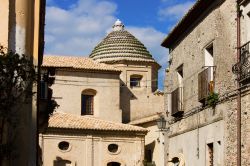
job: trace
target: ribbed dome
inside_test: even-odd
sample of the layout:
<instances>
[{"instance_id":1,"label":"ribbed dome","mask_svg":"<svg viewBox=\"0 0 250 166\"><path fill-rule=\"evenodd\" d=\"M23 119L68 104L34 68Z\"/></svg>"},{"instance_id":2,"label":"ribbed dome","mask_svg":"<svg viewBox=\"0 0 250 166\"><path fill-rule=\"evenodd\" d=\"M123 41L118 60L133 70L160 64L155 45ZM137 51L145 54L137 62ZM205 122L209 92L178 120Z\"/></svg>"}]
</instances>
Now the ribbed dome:
<instances>
[{"instance_id":1,"label":"ribbed dome","mask_svg":"<svg viewBox=\"0 0 250 166\"><path fill-rule=\"evenodd\" d=\"M130 33L128 31L124 30L124 26L121 21L117 20L113 27L113 31L106 36L94 49L90 55L90 58L102 62L116 61L123 60L140 61L144 61L155 62L152 56L143 44Z\"/></svg>"}]
</instances>

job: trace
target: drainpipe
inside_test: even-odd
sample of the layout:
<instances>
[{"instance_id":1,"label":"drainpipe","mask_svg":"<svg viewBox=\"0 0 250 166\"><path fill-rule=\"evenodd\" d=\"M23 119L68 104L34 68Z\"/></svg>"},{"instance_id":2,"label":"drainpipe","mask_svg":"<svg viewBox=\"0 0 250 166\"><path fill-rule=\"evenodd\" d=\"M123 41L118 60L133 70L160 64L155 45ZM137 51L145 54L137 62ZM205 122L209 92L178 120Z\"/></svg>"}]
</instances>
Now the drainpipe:
<instances>
[{"instance_id":1,"label":"drainpipe","mask_svg":"<svg viewBox=\"0 0 250 166\"><path fill-rule=\"evenodd\" d=\"M241 76L241 72L239 72L239 74L237 76L237 87L238 91L237 98L237 166L241 166L241 94L240 83L239 81ZM240 64L240 53L241 39L240 22L241 13L240 9L239 0L237 0L237 34L237 63Z\"/></svg>"},{"instance_id":2,"label":"drainpipe","mask_svg":"<svg viewBox=\"0 0 250 166\"><path fill-rule=\"evenodd\" d=\"M36 114L37 118L37 126L36 141L36 165L38 166L44 161L40 161L42 153L43 145L42 146L40 150L39 141L39 129L40 121L38 121L42 119L39 119L41 114L40 113L40 105L41 87L40 83L41 79L41 68L44 51L44 36L45 20L46 0L40 0L42 1L37 1L39 4L39 18L38 43L38 67L37 74L38 72L37 85L37 110ZM41 118L43 118L42 116Z\"/></svg>"}]
</instances>

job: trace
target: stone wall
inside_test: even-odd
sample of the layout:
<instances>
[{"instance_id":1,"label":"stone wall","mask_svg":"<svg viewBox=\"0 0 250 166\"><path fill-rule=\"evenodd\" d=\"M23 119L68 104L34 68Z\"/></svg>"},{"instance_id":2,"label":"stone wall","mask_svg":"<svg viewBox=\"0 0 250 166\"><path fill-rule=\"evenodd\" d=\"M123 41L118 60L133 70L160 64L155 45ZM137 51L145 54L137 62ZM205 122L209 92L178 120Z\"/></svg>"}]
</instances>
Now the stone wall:
<instances>
[{"instance_id":1,"label":"stone wall","mask_svg":"<svg viewBox=\"0 0 250 166\"><path fill-rule=\"evenodd\" d=\"M178 85L177 73L176 69L183 64L183 83L184 87L183 100L183 105L184 115L181 119L177 120L170 116L168 118L170 130L166 139L169 140L169 147L167 150L169 154L169 160L180 152L184 155L184 159L187 165L205 165L206 161L207 150L205 149L208 139L215 146L220 145L220 153L216 152L216 147L214 150L214 160L216 165L225 165L232 166L236 165L237 150L236 141L236 114L237 110L236 93L230 96L236 89L236 77L232 72L232 67L236 62L236 19L236 3L234 0L220 1L218 0L210 7L204 13L199 19L194 21L193 25L188 28L188 32L181 36L179 41L170 50L170 56L172 60L169 66L169 72L166 73L166 88L165 93L170 94ZM214 79L215 85L215 90L220 96L221 100L214 109L210 107L202 107L202 105L198 100L198 73L204 69L205 61L204 56L205 48L213 42L213 53L215 69ZM242 164L248 165L246 156L249 156L249 144L247 138L249 131L249 96L245 94L242 98ZM165 103L165 107L171 114L170 102L169 97L164 97L169 100ZM196 157L199 151L199 158ZM200 131L198 136L197 131ZM194 148L195 145L198 149Z\"/></svg>"}]
</instances>

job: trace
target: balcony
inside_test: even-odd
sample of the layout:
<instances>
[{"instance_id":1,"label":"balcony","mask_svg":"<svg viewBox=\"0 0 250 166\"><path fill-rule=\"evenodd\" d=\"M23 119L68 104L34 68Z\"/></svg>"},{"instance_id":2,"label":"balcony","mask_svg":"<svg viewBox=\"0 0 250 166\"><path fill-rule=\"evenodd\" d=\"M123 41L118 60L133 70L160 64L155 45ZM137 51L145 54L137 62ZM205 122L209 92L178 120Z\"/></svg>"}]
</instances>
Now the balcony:
<instances>
[{"instance_id":1,"label":"balcony","mask_svg":"<svg viewBox=\"0 0 250 166\"><path fill-rule=\"evenodd\" d=\"M214 78L213 79L214 75L214 68L212 65L211 67L207 67L202 71L198 74L198 98L199 102L205 103L207 96L214 91L214 80L213 82Z\"/></svg>"},{"instance_id":2,"label":"balcony","mask_svg":"<svg viewBox=\"0 0 250 166\"><path fill-rule=\"evenodd\" d=\"M175 117L177 117L182 116L183 112L183 88L181 87L179 87L175 89L171 94L171 106L172 110L171 115Z\"/></svg>"},{"instance_id":3,"label":"balcony","mask_svg":"<svg viewBox=\"0 0 250 166\"><path fill-rule=\"evenodd\" d=\"M240 62L237 63L233 66L232 70L234 74L240 74L239 81L242 85L243 84L249 83L250 79L250 48L249 50L250 41L248 41L248 42L240 47Z\"/></svg>"}]
</instances>

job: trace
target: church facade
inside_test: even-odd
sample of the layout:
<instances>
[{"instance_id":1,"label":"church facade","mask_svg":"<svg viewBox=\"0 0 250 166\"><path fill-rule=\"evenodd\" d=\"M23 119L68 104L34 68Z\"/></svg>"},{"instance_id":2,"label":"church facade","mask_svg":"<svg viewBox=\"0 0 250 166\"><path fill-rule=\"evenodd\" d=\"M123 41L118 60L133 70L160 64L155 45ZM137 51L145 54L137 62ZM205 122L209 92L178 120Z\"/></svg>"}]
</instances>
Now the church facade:
<instances>
[{"instance_id":1,"label":"church facade","mask_svg":"<svg viewBox=\"0 0 250 166\"><path fill-rule=\"evenodd\" d=\"M162 145L157 140L159 137L157 132L156 121L163 112L163 93L157 89L157 81L159 65L142 43L131 34L125 30L121 21L117 20L113 27L113 31L106 36L94 49L88 58L67 56L44 56L43 68L45 73L52 70L55 75L55 81L51 88L53 89L53 96L59 105L60 105L49 121L48 128L40 137L40 145L42 149L44 165L91 165L124 166L143 165L143 163L157 164L159 162L156 154L160 154L158 145ZM154 145L145 147L145 143ZM146 153L148 157L145 160L144 156Z\"/></svg>"}]
</instances>

